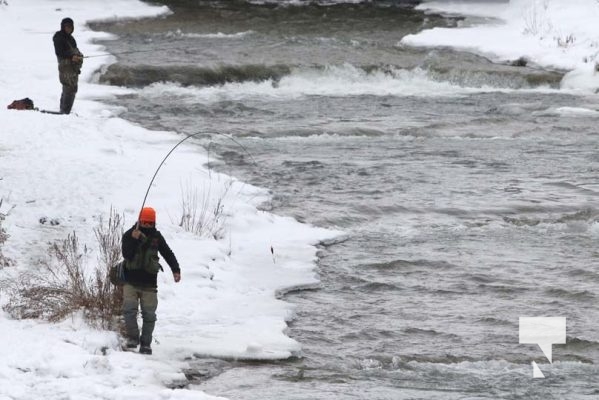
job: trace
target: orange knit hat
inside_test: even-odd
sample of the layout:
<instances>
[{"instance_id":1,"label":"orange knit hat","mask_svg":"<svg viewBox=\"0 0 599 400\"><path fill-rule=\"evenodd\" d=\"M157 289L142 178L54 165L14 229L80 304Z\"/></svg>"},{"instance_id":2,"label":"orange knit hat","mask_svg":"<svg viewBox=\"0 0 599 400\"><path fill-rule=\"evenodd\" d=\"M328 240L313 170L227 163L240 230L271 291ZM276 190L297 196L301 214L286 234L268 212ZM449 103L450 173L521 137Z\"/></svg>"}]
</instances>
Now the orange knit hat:
<instances>
[{"instance_id":1,"label":"orange knit hat","mask_svg":"<svg viewBox=\"0 0 599 400\"><path fill-rule=\"evenodd\" d=\"M149 207L144 207L141 211L139 217L139 221L156 223L156 212L153 208Z\"/></svg>"}]
</instances>

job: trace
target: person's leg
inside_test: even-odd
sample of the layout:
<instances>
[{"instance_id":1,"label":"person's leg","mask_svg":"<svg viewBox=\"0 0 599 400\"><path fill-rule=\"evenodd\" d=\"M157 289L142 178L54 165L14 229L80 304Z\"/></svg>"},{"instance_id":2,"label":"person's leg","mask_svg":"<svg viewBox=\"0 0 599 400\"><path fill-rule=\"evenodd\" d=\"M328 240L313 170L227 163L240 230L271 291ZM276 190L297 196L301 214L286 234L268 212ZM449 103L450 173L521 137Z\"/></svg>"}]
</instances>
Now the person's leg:
<instances>
[{"instance_id":1,"label":"person's leg","mask_svg":"<svg viewBox=\"0 0 599 400\"><path fill-rule=\"evenodd\" d=\"M156 320L156 312L158 301L156 289L150 289L148 290L143 290L141 296L141 307L143 323L140 340L141 347L140 348L140 352L144 352L151 355L151 342Z\"/></svg>"},{"instance_id":2,"label":"person's leg","mask_svg":"<svg viewBox=\"0 0 599 400\"><path fill-rule=\"evenodd\" d=\"M60 112L64 114L70 114L78 88L78 74L73 68L69 61L62 60L59 65L59 79L62 86L62 93L60 101Z\"/></svg>"},{"instance_id":3,"label":"person's leg","mask_svg":"<svg viewBox=\"0 0 599 400\"><path fill-rule=\"evenodd\" d=\"M136 347L139 343L140 332L138 326L137 319L139 304L139 291L133 286L129 284L125 284L123 287L123 313L127 337L127 347L131 348Z\"/></svg>"},{"instance_id":4,"label":"person's leg","mask_svg":"<svg viewBox=\"0 0 599 400\"><path fill-rule=\"evenodd\" d=\"M73 106L77 91L77 86L73 87L71 86L63 85L62 93L60 103L60 112L64 114L70 114Z\"/></svg>"}]
</instances>

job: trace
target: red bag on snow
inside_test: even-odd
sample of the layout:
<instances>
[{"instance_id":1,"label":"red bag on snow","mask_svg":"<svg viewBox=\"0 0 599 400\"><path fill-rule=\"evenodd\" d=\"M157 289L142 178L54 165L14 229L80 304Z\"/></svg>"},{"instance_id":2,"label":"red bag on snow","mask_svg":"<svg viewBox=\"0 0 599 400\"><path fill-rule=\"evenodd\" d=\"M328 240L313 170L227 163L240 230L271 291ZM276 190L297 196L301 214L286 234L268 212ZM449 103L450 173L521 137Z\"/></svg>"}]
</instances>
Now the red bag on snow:
<instances>
[{"instance_id":1,"label":"red bag on snow","mask_svg":"<svg viewBox=\"0 0 599 400\"><path fill-rule=\"evenodd\" d=\"M8 109L23 110L30 110L34 109L34 104L32 100L28 98L18 100L14 100L11 104L7 106Z\"/></svg>"}]
</instances>

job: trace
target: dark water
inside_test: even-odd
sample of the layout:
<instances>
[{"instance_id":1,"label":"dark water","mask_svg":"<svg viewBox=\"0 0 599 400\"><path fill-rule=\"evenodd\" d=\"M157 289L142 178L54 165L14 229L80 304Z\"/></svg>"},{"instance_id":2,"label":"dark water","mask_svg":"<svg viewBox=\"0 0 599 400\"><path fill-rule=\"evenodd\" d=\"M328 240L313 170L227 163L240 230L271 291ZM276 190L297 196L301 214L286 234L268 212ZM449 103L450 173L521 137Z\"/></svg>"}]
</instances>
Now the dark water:
<instances>
[{"instance_id":1,"label":"dark water","mask_svg":"<svg viewBox=\"0 0 599 400\"><path fill-rule=\"evenodd\" d=\"M398 399L597 398L599 343L596 332L597 310L596 240L599 235L596 174L599 169L597 124L599 117L597 98L558 91L559 73L493 64L481 57L442 49L409 49L398 44L403 35L434 26L454 26L458 20L422 14L406 6L387 2L352 5L283 7L232 2L170 1L175 14L157 19L94 25L119 35L120 41L105 42L111 53L155 49L150 58L147 53L126 53L100 77L102 82L139 87L138 93L117 99L127 107L124 117L152 129L169 129L184 133L207 132L199 142L221 157L214 167L272 191L272 202L264 207L312 224L344 230L350 239L321 249L318 270L322 283L320 289L288 293L284 299L297 304L297 316L287 332L304 346L301 357L274 363L243 364L223 363L208 367L210 379L196 382L198 388L212 394L241 399ZM568 318L567 345L553 345L553 364L549 364L537 346L518 344L518 318L525 316L560 316ZM547 378L532 380L532 360L537 362ZM231 134L248 152L238 146L208 132Z\"/></svg>"}]
</instances>

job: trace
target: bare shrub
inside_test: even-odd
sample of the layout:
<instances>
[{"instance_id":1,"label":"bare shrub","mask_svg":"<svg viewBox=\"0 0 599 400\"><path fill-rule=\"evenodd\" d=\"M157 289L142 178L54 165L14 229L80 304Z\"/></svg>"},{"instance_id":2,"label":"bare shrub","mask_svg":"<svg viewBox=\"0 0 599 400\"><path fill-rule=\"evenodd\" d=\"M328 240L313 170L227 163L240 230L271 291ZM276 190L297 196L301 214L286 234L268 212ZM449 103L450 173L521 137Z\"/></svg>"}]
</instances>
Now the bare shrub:
<instances>
[{"instance_id":1,"label":"bare shrub","mask_svg":"<svg viewBox=\"0 0 599 400\"><path fill-rule=\"evenodd\" d=\"M543 35L549 32L554 28L548 16L548 6L549 8L548 0L533 0L524 12L524 17L523 15L525 26L524 33L535 36L539 35Z\"/></svg>"},{"instance_id":2,"label":"bare shrub","mask_svg":"<svg viewBox=\"0 0 599 400\"><path fill-rule=\"evenodd\" d=\"M58 321L70 314L81 309L90 306L90 298L86 295L89 291L88 282L84 276L82 263L87 253L87 247L81 253L77 236L73 233L63 240L50 245L48 252L51 259L41 262L37 270L23 273L9 285L10 295L10 302L3 308L15 318L40 318L52 321Z\"/></svg>"},{"instance_id":3,"label":"bare shrub","mask_svg":"<svg viewBox=\"0 0 599 400\"><path fill-rule=\"evenodd\" d=\"M111 266L117 263L121 258L121 241L124 231L123 227L124 225L122 216L118 214L111 207L108 220L105 223L103 217L100 217L98 225L94 230L95 235L99 245L99 257L100 267L102 267L108 272Z\"/></svg>"},{"instance_id":4,"label":"bare shrub","mask_svg":"<svg viewBox=\"0 0 599 400\"><path fill-rule=\"evenodd\" d=\"M1 282L2 287L8 291L9 300L3 309L16 318L39 318L54 322L59 321L76 312L82 311L85 318L90 325L105 329L118 329L118 323L115 316L120 314L121 297L118 289L110 284L109 275L110 263L117 258L115 248L120 249L120 238L122 234L122 220L112 209L107 225L100 219L100 225L95 229L96 237L100 244L99 264L89 277L86 273L85 265L89 252L86 246L81 247L75 232L68 235L66 239L52 243L48 250L49 259L40 263L38 270L21 273L17 279Z\"/></svg>"},{"instance_id":5,"label":"bare shrub","mask_svg":"<svg viewBox=\"0 0 599 400\"><path fill-rule=\"evenodd\" d=\"M0 211L0 268L8 266L12 264L12 260L11 260L4 255L2 251L2 248L4 244L9 237L5 230L2 226L2 223L5 219L9 212L4 213ZM0 210L3 204L3 199L0 197Z\"/></svg>"},{"instance_id":6,"label":"bare shrub","mask_svg":"<svg viewBox=\"0 0 599 400\"><path fill-rule=\"evenodd\" d=\"M568 35L563 37L561 36L555 37L555 39L559 47L566 48L567 48L573 45L575 41L575 37L572 33Z\"/></svg>"},{"instance_id":7,"label":"bare shrub","mask_svg":"<svg viewBox=\"0 0 599 400\"><path fill-rule=\"evenodd\" d=\"M122 256L121 247L121 241L124 230L124 219L112 207L109 214L108 221L105 222L101 216L98 225L94 230L95 235L99 246L99 264L95 271L96 275L96 287L98 290L97 296L105 302L105 316L119 316L122 305L122 287L111 285L109 276L111 267L119 262Z\"/></svg>"},{"instance_id":8,"label":"bare shrub","mask_svg":"<svg viewBox=\"0 0 599 400\"><path fill-rule=\"evenodd\" d=\"M179 225L185 230L204 237L212 237L216 239L220 239L224 237L224 225L225 221L224 206L224 201L232 185L232 181L228 181L219 193L213 194L211 182L203 188L201 196L198 192L198 189L188 184L184 187L181 187L181 215Z\"/></svg>"}]
</instances>

